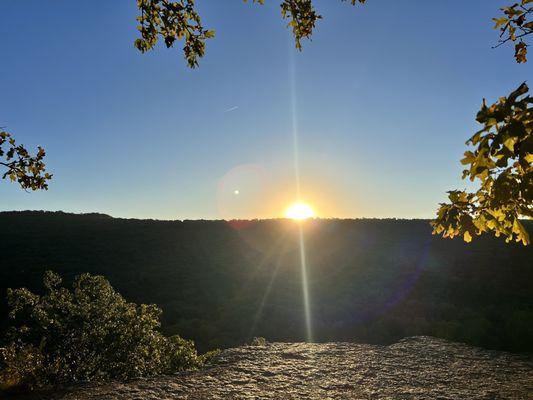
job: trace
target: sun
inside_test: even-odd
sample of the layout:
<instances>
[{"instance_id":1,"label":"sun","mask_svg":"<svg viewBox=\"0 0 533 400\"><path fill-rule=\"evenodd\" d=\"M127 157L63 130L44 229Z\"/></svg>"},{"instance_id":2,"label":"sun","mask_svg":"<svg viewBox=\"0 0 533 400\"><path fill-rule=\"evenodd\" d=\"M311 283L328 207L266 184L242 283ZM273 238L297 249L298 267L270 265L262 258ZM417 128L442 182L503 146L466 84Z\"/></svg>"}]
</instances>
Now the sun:
<instances>
[{"instance_id":1,"label":"sun","mask_svg":"<svg viewBox=\"0 0 533 400\"><path fill-rule=\"evenodd\" d=\"M315 217L315 212L309 204L301 202L296 202L291 205L286 209L285 213L285 217L290 219L299 220L303 220Z\"/></svg>"}]
</instances>

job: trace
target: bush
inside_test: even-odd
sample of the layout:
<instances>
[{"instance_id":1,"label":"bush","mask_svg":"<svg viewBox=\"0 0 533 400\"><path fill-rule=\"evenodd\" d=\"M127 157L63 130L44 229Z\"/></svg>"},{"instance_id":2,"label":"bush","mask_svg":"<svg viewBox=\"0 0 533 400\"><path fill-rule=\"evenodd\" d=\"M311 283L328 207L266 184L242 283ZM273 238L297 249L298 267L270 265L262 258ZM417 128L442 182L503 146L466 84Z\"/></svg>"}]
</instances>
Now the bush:
<instances>
[{"instance_id":1,"label":"bush","mask_svg":"<svg viewBox=\"0 0 533 400\"><path fill-rule=\"evenodd\" d=\"M12 343L7 346L0 349L0 390L12 389L13 387L22 388L32 387L33 383L41 380L40 374L43 364L43 355L38 349L31 345L24 345Z\"/></svg>"},{"instance_id":2,"label":"bush","mask_svg":"<svg viewBox=\"0 0 533 400\"><path fill-rule=\"evenodd\" d=\"M213 353L202 356L198 355L192 342L178 336L166 337L159 332L161 310L154 305L138 305L126 302L122 296L116 292L104 277L85 274L76 278L70 291L62 286L60 276L48 271L44 278L44 294L40 296L25 289L8 290L8 302L13 323L6 335L6 346L0 349L0 388L21 387L32 389L80 381L104 381L112 379L126 379L200 368Z\"/></svg>"}]
</instances>

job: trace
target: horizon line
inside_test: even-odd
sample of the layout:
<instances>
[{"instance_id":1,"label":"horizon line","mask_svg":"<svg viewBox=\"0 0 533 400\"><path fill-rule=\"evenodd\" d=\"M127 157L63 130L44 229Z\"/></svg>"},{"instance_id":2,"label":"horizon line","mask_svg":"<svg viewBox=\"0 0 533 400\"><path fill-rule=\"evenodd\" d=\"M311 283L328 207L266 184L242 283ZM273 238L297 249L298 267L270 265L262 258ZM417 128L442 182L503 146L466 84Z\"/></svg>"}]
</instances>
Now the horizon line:
<instances>
[{"instance_id":1,"label":"horizon line","mask_svg":"<svg viewBox=\"0 0 533 400\"><path fill-rule=\"evenodd\" d=\"M139 217L128 217L116 216L103 212L93 211L95 212L76 212L60 210L37 210L28 209L24 210L0 210L0 214L19 213L36 213L63 214L77 216L103 216L114 219L133 220L143 220L167 222L201 221L218 222L250 222L273 221L288 221L299 222L289 218L281 216L277 217L235 218L177 218L173 219L161 218ZM311 221L335 221L358 220L396 220L419 221L430 221L434 218L424 217L396 217L374 216L344 217L325 216L323 217L320 216L316 217L311 217L304 220L300 220L300 222Z\"/></svg>"}]
</instances>

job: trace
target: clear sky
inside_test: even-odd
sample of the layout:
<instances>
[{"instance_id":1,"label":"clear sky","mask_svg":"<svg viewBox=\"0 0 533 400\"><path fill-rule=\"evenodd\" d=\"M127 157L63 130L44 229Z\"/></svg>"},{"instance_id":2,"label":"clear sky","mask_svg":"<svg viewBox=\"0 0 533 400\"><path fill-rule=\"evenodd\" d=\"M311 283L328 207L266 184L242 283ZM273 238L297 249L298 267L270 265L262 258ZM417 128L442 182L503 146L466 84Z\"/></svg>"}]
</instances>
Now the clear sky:
<instances>
[{"instance_id":1,"label":"clear sky","mask_svg":"<svg viewBox=\"0 0 533 400\"><path fill-rule=\"evenodd\" d=\"M463 187L459 164L465 141L477 128L474 118L484 96L491 102L533 76L532 64L515 65L510 47L490 49L497 39L491 18L498 15L498 8L511 2L503 0L369 0L363 7L332 0L314 0L322 16L311 42L305 40L303 53L296 52L289 32L280 16L278 0L267 0L265 7L234 0L196 0L206 26L216 30L216 38L210 41L199 69L189 71L179 50L161 48L142 56L134 47L137 11L134 0L49 1L35 0L1 0L0 5L0 123L27 147L44 146L47 151L47 164L54 177L48 192L26 193L16 185L0 181L0 210L36 209L107 213L113 216L168 219L277 217L296 196L293 127L297 125L299 170L302 198L314 206L319 215L342 217L432 217L446 190Z\"/></svg>"}]
</instances>

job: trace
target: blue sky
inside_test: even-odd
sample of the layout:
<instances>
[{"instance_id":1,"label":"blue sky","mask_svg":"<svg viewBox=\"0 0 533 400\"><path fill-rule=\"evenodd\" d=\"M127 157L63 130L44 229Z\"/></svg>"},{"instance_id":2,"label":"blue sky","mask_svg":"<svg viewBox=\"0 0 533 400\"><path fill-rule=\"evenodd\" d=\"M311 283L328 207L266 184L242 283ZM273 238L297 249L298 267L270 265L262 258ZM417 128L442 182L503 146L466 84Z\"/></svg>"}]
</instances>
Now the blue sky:
<instances>
[{"instance_id":1,"label":"blue sky","mask_svg":"<svg viewBox=\"0 0 533 400\"><path fill-rule=\"evenodd\" d=\"M431 217L449 189L466 186L460 179L460 160L466 140L477 128L474 118L484 96L491 102L533 76L531 65L515 65L510 47L491 50L498 37L491 20L506 0L469 0L425 1L369 0L366 5L353 7L340 1L315 0L318 11L325 17L318 25L312 41L304 41L304 52L296 52L275 0L264 6L245 4L238 0L197 0L205 26L216 30L216 38L207 44L207 54L196 71L187 68L179 50L159 48L142 56L134 47L137 12L134 1L5 0L0 3L2 50L0 84L0 123L27 147L44 146L47 151L47 164L54 176L48 192L28 194L9 182L0 183L0 210L38 209L109 213L113 216L170 219L276 217L296 196L294 173L293 115L298 125L298 148L302 198L315 207L319 215L345 217Z\"/></svg>"}]
</instances>

